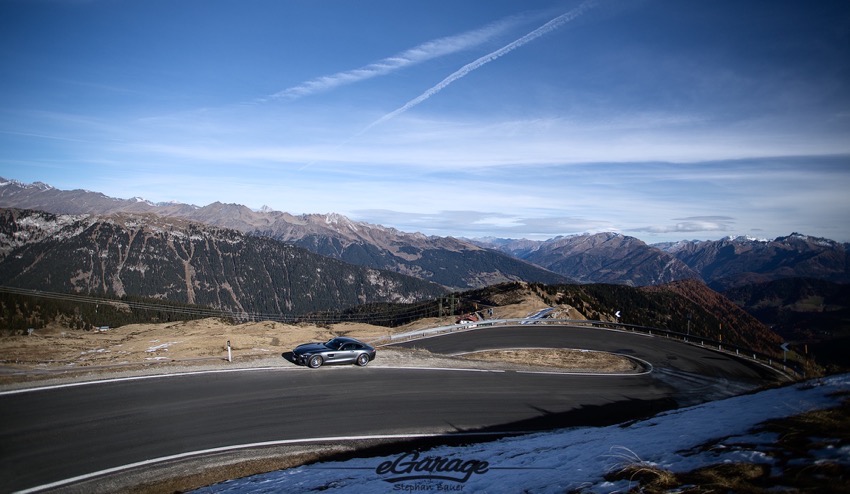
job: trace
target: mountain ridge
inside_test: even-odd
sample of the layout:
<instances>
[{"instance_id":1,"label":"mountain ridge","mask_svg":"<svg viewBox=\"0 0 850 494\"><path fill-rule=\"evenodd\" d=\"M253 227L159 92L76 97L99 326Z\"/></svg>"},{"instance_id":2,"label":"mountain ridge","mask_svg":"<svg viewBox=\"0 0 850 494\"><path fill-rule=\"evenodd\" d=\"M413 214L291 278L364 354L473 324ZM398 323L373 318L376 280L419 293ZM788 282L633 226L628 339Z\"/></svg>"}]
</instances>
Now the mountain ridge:
<instances>
[{"instance_id":1,"label":"mountain ridge","mask_svg":"<svg viewBox=\"0 0 850 494\"><path fill-rule=\"evenodd\" d=\"M448 292L445 288L427 281L395 273L356 266L323 257L296 246L223 228L211 227L180 218L164 218L151 214L123 213L105 217L90 215L58 215L32 210L0 209L0 278L8 286L65 293L100 294L120 297L127 294L182 303L203 305L234 313L268 314L278 317L320 310L336 310L364 303L385 302L413 302L437 297Z\"/></svg>"},{"instance_id":2,"label":"mountain ridge","mask_svg":"<svg viewBox=\"0 0 850 494\"><path fill-rule=\"evenodd\" d=\"M850 283L850 244L843 244L835 241L794 232L789 235L770 240L754 240L748 237L727 237L717 241L684 241L673 244L658 244L659 248L671 254L698 272L709 285L720 291L752 283L759 283L786 278L816 278L841 283Z\"/></svg>"},{"instance_id":3,"label":"mountain ridge","mask_svg":"<svg viewBox=\"0 0 850 494\"><path fill-rule=\"evenodd\" d=\"M138 198L128 200L111 198L101 193L82 190L62 191L41 182L27 185L17 181L0 178L0 207L17 207L67 214L93 214L134 213L186 219L218 227L228 228L293 244L319 254L357 265L386 270L435 282L452 289L470 289L503 282L522 281L556 284L565 283L613 283L634 286L646 286L697 278L719 291L747 284L793 277L812 277L840 283L850 283L850 245L797 233L771 240L740 236L701 241L693 240L648 244L634 237L609 232L554 237L544 241L521 239L471 239L431 236L400 231L395 228L354 221L337 213L292 215L265 207L255 211L243 205L215 202L203 207L173 202L155 203Z\"/></svg>"},{"instance_id":4,"label":"mountain ridge","mask_svg":"<svg viewBox=\"0 0 850 494\"><path fill-rule=\"evenodd\" d=\"M490 245L503 251L556 272L573 277L579 282L592 283L611 283L641 286L661 284L686 279L701 279L699 274L673 256L657 249L636 238L612 232L567 236L559 236L536 244L529 240L509 241L493 241Z\"/></svg>"},{"instance_id":5,"label":"mountain ridge","mask_svg":"<svg viewBox=\"0 0 850 494\"><path fill-rule=\"evenodd\" d=\"M267 237L305 248L315 253L357 265L391 271L428 280L450 288L465 289L512 281L527 281L547 283L568 283L574 280L502 253L482 248L469 242L450 237L426 236L420 233L405 233L393 228L354 221L336 213L295 215L271 210L255 211L243 205L215 202L203 207L177 203L159 203L111 198L100 193L80 190L64 191L50 187L35 186L0 178L0 206L45 211L56 214L83 214L148 213L170 218L177 217L217 227L229 228L253 235Z\"/></svg>"}]
</instances>

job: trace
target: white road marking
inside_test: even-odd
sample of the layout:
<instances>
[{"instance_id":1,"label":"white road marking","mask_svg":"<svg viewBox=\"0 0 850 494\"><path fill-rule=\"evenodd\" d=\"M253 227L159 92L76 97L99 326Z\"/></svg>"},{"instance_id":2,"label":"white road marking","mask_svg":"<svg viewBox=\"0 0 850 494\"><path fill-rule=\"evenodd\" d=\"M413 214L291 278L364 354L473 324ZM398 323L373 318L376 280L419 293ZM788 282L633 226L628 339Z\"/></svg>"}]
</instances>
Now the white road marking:
<instances>
[{"instance_id":1,"label":"white road marking","mask_svg":"<svg viewBox=\"0 0 850 494\"><path fill-rule=\"evenodd\" d=\"M254 368L219 369L174 373L156 374L105 379L60 384L19 389L4 391L0 392L0 396L5 396L37 391L53 390L73 387L140 380L198 375L212 373L224 373L273 370L286 371L298 370L279 367L258 367Z\"/></svg>"}]
</instances>

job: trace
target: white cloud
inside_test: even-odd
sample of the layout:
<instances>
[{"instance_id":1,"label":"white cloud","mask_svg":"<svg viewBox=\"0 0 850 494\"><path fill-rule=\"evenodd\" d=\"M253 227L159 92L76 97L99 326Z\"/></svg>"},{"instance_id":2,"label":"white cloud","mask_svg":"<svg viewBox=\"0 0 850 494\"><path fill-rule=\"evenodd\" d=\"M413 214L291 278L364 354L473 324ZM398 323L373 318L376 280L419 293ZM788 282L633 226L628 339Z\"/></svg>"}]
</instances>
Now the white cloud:
<instances>
[{"instance_id":1,"label":"white cloud","mask_svg":"<svg viewBox=\"0 0 850 494\"><path fill-rule=\"evenodd\" d=\"M676 223L668 225L658 225L641 227L628 229L629 232L641 232L662 234L677 233L696 233L719 232L726 232L735 231L734 224L736 219L729 217L694 217L690 218L673 219Z\"/></svg>"},{"instance_id":2,"label":"white cloud","mask_svg":"<svg viewBox=\"0 0 850 494\"><path fill-rule=\"evenodd\" d=\"M431 235L463 237L473 238L491 236L545 240L556 236L583 233L594 233L617 230L611 222L605 220L563 215L563 211L559 211L529 208L521 208L512 213L495 211L457 210L436 210L431 213L422 213L381 209L351 211L352 218L376 224L391 225L403 231L416 231Z\"/></svg>"}]
</instances>

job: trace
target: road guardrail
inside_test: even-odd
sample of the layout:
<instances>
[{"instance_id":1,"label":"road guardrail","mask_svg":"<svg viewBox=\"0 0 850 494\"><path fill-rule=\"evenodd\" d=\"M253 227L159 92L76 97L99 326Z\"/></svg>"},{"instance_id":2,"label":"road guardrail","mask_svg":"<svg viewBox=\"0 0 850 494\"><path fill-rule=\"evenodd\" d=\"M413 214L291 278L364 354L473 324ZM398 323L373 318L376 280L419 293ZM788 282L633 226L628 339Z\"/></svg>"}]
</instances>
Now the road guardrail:
<instances>
[{"instance_id":1,"label":"road guardrail","mask_svg":"<svg viewBox=\"0 0 850 494\"><path fill-rule=\"evenodd\" d=\"M592 327L608 330L623 331L681 340L682 342L707 348L732 355L766 365L778 371L791 374L795 377L801 377L806 374L799 366L791 364L776 356L760 352L754 350L696 335L678 332L665 329L608 321L537 318L520 318L516 319L495 319L463 323L416 330L393 334L370 340L371 345L386 345L444 334L496 326L531 325L581 326Z\"/></svg>"}]
</instances>

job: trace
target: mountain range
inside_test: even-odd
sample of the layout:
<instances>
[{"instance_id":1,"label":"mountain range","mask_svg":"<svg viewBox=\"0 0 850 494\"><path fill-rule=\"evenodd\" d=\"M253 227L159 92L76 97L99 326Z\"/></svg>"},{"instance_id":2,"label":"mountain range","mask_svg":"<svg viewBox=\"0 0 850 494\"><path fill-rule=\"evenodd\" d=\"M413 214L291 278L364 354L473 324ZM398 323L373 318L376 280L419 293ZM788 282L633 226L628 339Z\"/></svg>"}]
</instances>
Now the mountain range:
<instances>
[{"instance_id":1,"label":"mountain range","mask_svg":"<svg viewBox=\"0 0 850 494\"><path fill-rule=\"evenodd\" d=\"M687 241L656 245L659 249L671 254L699 273L713 288L721 291L738 286L790 278L814 278L839 283L850 283L850 244L840 243L827 239L793 233L789 235L771 240L760 240L747 237L726 238L716 241Z\"/></svg>"},{"instance_id":2,"label":"mountain range","mask_svg":"<svg viewBox=\"0 0 850 494\"><path fill-rule=\"evenodd\" d=\"M816 278L838 283L850 283L850 245L796 233L770 241L741 237L702 241L691 240L650 245L636 238L616 233L586 234L556 237L545 241L502 239L461 239L402 232L392 228L355 221L339 214L310 214L297 216L264 208L257 212L241 205L216 202L202 207L178 203L152 203L139 198L117 199L100 193L82 190L60 190L39 182L28 184L0 178L0 207L31 209L58 214L110 215L119 213L154 214L161 217L182 219L221 228L233 229L254 236L266 237L299 246L318 254L361 266L390 271L431 281L451 289L471 289L511 281L527 281L548 284L571 283L604 283L647 286L688 279L700 280L719 291L751 283L798 277Z\"/></svg>"},{"instance_id":3,"label":"mountain range","mask_svg":"<svg viewBox=\"0 0 850 494\"><path fill-rule=\"evenodd\" d=\"M177 218L211 226L236 230L253 236L266 237L304 248L321 255L341 260L350 264L394 272L423 279L454 289L475 288L510 281L527 281L551 284L574 282L570 278L500 252L478 246L470 242L448 237L425 236L419 233L407 233L391 228L353 221L339 214L310 214L297 216L264 208L258 212L241 205L216 202L203 207L176 203L153 203L137 198L127 200L112 198L100 193L82 190L63 191L42 183L26 184L0 178L0 207L29 209L61 214L111 215L120 213L131 214L153 214L166 218Z\"/></svg>"},{"instance_id":4,"label":"mountain range","mask_svg":"<svg viewBox=\"0 0 850 494\"><path fill-rule=\"evenodd\" d=\"M684 279L698 279L719 291L742 285L798 277L816 278L839 283L850 283L850 245L797 233L771 240L755 239L747 237L729 237L718 240L697 241L693 240L649 245L638 239L616 233L599 233L554 238L544 241L497 239L492 238L476 240L477 245L493 248L586 283L609 283L639 286L656 285Z\"/></svg>"},{"instance_id":5,"label":"mountain range","mask_svg":"<svg viewBox=\"0 0 850 494\"><path fill-rule=\"evenodd\" d=\"M701 279L699 274L674 256L647 244L639 239L615 233L598 233L585 235L563 236L544 241L493 239L482 239L474 241L480 246L493 248L561 274L567 275L582 283L608 283L635 286L657 285L685 279Z\"/></svg>"}]
</instances>

